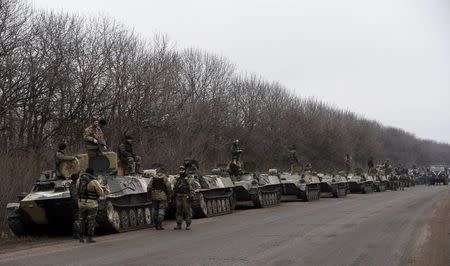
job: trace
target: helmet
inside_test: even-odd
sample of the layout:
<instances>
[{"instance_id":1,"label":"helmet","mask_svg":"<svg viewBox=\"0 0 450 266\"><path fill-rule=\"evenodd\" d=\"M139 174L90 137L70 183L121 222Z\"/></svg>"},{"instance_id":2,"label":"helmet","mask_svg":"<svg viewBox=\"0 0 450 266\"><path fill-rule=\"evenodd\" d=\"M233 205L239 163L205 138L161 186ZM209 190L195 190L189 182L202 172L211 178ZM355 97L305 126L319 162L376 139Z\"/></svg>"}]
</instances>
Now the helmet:
<instances>
[{"instance_id":1,"label":"helmet","mask_svg":"<svg viewBox=\"0 0 450 266\"><path fill-rule=\"evenodd\" d=\"M64 150L67 146L65 143L61 143L58 145L58 149L60 150Z\"/></svg>"}]
</instances>

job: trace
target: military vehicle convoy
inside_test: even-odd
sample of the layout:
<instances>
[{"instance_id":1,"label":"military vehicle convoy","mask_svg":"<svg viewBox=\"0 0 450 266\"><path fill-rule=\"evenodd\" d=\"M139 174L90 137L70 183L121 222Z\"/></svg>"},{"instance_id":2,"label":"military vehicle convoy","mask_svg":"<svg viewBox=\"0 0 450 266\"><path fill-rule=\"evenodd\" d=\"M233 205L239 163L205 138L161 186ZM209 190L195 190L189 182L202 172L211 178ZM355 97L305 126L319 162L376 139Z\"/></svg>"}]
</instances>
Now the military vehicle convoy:
<instances>
[{"instance_id":1,"label":"military vehicle convoy","mask_svg":"<svg viewBox=\"0 0 450 266\"><path fill-rule=\"evenodd\" d=\"M270 175L277 175L281 182L281 188L282 200L287 201L296 199L300 199L306 201L314 201L320 199L320 180L316 173L309 171L305 171L301 174L297 173L284 172L279 174L276 169L270 169L269 172Z\"/></svg>"},{"instance_id":2,"label":"military vehicle convoy","mask_svg":"<svg viewBox=\"0 0 450 266\"><path fill-rule=\"evenodd\" d=\"M429 185L434 185L439 184L448 185L449 177L449 171L447 167L442 165L433 165L429 167L429 171L427 172L427 176L429 180Z\"/></svg>"},{"instance_id":3,"label":"military vehicle convoy","mask_svg":"<svg viewBox=\"0 0 450 266\"><path fill-rule=\"evenodd\" d=\"M128 176L118 176L117 154L113 152L106 152L90 161L89 167L93 168L101 185L110 192L105 198L99 200L99 210L97 216L98 227L103 231L110 232L121 232L146 227L151 224L151 203L147 199L147 186L150 179L142 175ZM63 180L56 177L55 171L45 171L34 184L30 192L16 203L7 204L9 228L17 235L24 235L42 227L55 226L62 228L71 228L73 221L73 201L69 189L72 180ZM88 164L87 154L79 155L79 161L73 164L67 163L64 171L69 172L64 176L70 176L71 173L76 173L87 168Z\"/></svg>"},{"instance_id":4,"label":"military vehicle convoy","mask_svg":"<svg viewBox=\"0 0 450 266\"><path fill-rule=\"evenodd\" d=\"M372 176L363 174L364 173L357 173L355 174L351 174L347 176L349 191L352 193L364 193L362 194L372 193L374 190L374 181Z\"/></svg>"},{"instance_id":5,"label":"military vehicle convoy","mask_svg":"<svg viewBox=\"0 0 450 266\"><path fill-rule=\"evenodd\" d=\"M337 198L344 197L348 196L347 195L347 190L348 184L346 179L344 175L337 174L333 175L329 174L318 174L318 176L321 182L320 185L320 192L323 194L330 196L330 195Z\"/></svg>"},{"instance_id":6,"label":"military vehicle convoy","mask_svg":"<svg viewBox=\"0 0 450 266\"><path fill-rule=\"evenodd\" d=\"M275 206L280 204L281 196L281 184L278 177L272 175L251 173L244 173L235 177L233 191L236 204L252 203L254 207L259 208L263 208L268 207Z\"/></svg>"},{"instance_id":7,"label":"military vehicle convoy","mask_svg":"<svg viewBox=\"0 0 450 266\"><path fill-rule=\"evenodd\" d=\"M385 175L383 174L376 174L372 176L374 180L375 191L378 192L383 192L387 190L389 186L389 181Z\"/></svg>"},{"instance_id":8,"label":"military vehicle convoy","mask_svg":"<svg viewBox=\"0 0 450 266\"><path fill-rule=\"evenodd\" d=\"M210 217L232 213L235 207L235 199L233 193L233 189L234 185L233 182L229 176L220 175L221 171L220 169L214 169L212 174L206 175L201 175L195 174L194 177L195 198L192 204L193 216L199 218L206 217Z\"/></svg>"}]
</instances>

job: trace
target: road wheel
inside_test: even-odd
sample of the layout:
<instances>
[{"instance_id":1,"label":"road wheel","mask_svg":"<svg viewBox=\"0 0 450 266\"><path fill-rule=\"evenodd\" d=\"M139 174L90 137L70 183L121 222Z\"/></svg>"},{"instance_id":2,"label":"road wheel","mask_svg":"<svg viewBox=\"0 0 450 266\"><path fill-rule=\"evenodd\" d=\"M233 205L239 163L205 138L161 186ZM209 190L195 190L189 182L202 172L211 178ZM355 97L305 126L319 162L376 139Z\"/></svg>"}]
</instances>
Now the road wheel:
<instances>
[{"instance_id":1,"label":"road wheel","mask_svg":"<svg viewBox=\"0 0 450 266\"><path fill-rule=\"evenodd\" d=\"M13 233L17 236L23 236L29 233L26 229L25 225L22 220L20 214L18 210L16 210L14 214L9 217L8 218L8 223L9 227Z\"/></svg>"},{"instance_id":2,"label":"road wheel","mask_svg":"<svg viewBox=\"0 0 450 266\"><path fill-rule=\"evenodd\" d=\"M145 224L151 224L151 211L149 207L146 207L144 210L144 216Z\"/></svg>"},{"instance_id":3,"label":"road wheel","mask_svg":"<svg viewBox=\"0 0 450 266\"><path fill-rule=\"evenodd\" d=\"M212 204L213 214L216 214L218 210L217 208L217 204L216 200L212 200Z\"/></svg>"},{"instance_id":4,"label":"road wheel","mask_svg":"<svg viewBox=\"0 0 450 266\"><path fill-rule=\"evenodd\" d=\"M205 198L204 198L203 194L199 194L199 206L200 212L201 212L199 216L204 217L208 217L208 209Z\"/></svg>"},{"instance_id":5,"label":"road wheel","mask_svg":"<svg viewBox=\"0 0 450 266\"><path fill-rule=\"evenodd\" d=\"M112 228L115 232L119 232L120 230L120 219L118 211L115 209L111 202L108 202L108 204L106 208L107 218Z\"/></svg>"},{"instance_id":6,"label":"road wheel","mask_svg":"<svg viewBox=\"0 0 450 266\"><path fill-rule=\"evenodd\" d=\"M144 210L143 208L138 208L137 211L137 224L140 226L145 225Z\"/></svg>"},{"instance_id":7,"label":"road wheel","mask_svg":"<svg viewBox=\"0 0 450 266\"><path fill-rule=\"evenodd\" d=\"M129 225L129 215L127 210L126 209L122 209L120 212L120 219L121 229L128 229Z\"/></svg>"},{"instance_id":8,"label":"road wheel","mask_svg":"<svg viewBox=\"0 0 450 266\"><path fill-rule=\"evenodd\" d=\"M137 217L136 210L134 209L130 209L129 211L129 215L130 227L133 228L137 226Z\"/></svg>"}]
</instances>

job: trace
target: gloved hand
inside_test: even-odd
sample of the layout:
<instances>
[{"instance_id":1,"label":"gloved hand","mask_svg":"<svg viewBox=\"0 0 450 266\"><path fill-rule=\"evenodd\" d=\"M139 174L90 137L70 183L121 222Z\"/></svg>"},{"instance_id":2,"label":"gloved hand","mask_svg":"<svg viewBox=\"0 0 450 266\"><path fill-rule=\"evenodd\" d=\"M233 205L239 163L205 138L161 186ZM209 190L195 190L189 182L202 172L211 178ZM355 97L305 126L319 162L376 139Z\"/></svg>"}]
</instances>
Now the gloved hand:
<instances>
[{"instance_id":1,"label":"gloved hand","mask_svg":"<svg viewBox=\"0 0 450 266\"><path fill-rule=\"evenodd\" d=\"M93 142L96 144L98 144L98 140L96 139L95 138Z\"/></svg>"}]
</instances>

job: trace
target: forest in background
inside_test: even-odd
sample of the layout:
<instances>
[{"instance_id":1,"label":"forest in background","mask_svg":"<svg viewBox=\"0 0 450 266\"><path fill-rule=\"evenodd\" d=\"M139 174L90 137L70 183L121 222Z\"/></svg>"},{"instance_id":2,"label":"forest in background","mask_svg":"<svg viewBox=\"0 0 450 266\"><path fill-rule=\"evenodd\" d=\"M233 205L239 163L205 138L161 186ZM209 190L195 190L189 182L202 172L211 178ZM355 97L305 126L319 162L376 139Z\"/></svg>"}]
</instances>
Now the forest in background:
<instances>
[{"instance_id":1,"label":"forest in background","mask_svg":"<svg viewBox=\"0 0 450 266\"><path fill-rule=\"evenodd\" d=\"M146 40L114 19L102 17L87 17L60 12L36 10L26 1L0 0L0 171L3 185L0 190L0 232L6 233L5 207L7 202L14 201L19 192L28 191L41 170L53 167L53 154L58 143L67 142L69 154L83 152L82 133L93 117L104 118L109 122L105 130L110 150L115 150L125 133L134 135L136 152L143 158L144 168L157 161L173 171L186 157L197 159L204 171L230 160L230 147L233 139L240 139L244 151L243 160L255 162L261 172L271 167L287 168L288 150L294 144L301 162L311 162L315 169L326 171L343 169L344 155L351 154L356 165L364 166L371 155L377 160L389 159L395 163L423 166L435 163L450 164L450 145L416 138L413 134L366 119L348 111L329 106L316 99L301 98L288 92L281 84L265 80L259 76L242 74L235 65L225 58L196 49L178 50L164 35L157 35L151 40Z\"/></svg>"}]
</instances>

